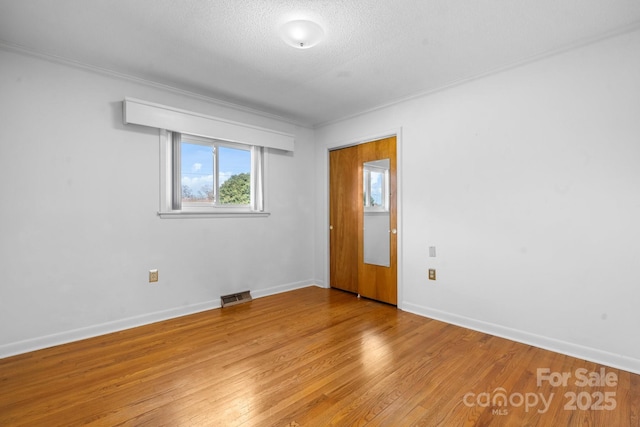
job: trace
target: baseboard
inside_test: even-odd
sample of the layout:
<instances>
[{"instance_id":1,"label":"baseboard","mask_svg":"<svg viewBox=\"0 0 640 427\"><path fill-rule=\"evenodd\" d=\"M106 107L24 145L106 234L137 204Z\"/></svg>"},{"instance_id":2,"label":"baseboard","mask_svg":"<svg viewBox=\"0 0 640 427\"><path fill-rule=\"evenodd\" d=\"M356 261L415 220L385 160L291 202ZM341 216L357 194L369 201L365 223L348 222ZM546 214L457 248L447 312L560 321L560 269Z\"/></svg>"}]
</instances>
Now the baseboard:
<instances>
[{"instance_id":1,"label":"baseboard","mask_svg":"<svg viewBox=\"0 0 640 427\"><path fill-rule=\"evenodd\" d=\"M313 280L308 280L306 281L296 282L277 286L269 288L256 290L251 291L253 298L259 298L271 295L273 295L293 290L307 287L312 286L317 286Z\"/></svg>"},{"instance_id":2,"label":"baseboard","mask_svg":"<svg viewBox=\"0 0 640 427\"><path fill-rule=\"evenodd\" d=\"M212 309L220 308L220 300L199 303L177 308L154 312L119 320L67 331L4 345L0 346L0 358L2 358L50 347L94 337L174 318L192 314Z\"/></svg>"},{"instance_id":3,"label":"baseboard","mask_svg":"<svg viewBox=\"0 0 640 427\"><path fill-rule=\"evenodd\" d=\"M313 285L317 287L319 287L325 289L329 289L330 287L323 281L316 280Z\"/></svg>"},{"instance_id":4,"label":"baseboard","mask_svg":"<svg viewBox=\"0 0 640 427\"><path fill-rule=\"evenodd\" d=\"M522 331L438 310L405 302L401 305L403 310L425 317L441 321L514 341L551 351L586 360L637 374L640 374L640 360L622 355L608 352L601 350Z\"/></svg>"},{"instance_id":5,"label":"baseboard","mask_svg":"<svg viewBox=\"0 0 640 427\"><path fill-rule=\"evenodd\" d=\"M0 346L0 358L4 358L59 345L94 337L166 320L171 319L221 307L220 299L199 303L177 308L160 311L77 329L62 332L13 343L5 344ZM258 298L315 285L313 280L292 283L274 287L252 291L252 298Z\"/></svg>"}]
</instances>

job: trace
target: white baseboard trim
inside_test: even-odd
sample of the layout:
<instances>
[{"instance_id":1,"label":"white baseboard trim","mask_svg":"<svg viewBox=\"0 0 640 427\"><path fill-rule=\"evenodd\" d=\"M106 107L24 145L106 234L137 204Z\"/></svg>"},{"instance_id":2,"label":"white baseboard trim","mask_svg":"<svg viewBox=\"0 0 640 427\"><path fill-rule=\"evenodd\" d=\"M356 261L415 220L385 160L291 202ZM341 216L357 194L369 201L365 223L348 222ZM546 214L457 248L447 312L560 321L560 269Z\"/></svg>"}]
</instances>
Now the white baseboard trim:
<instances>
[{"instance_id":1,"label":"white baseboard trim","mask_svg":"<svg viewBox=\"0 0 640 427\"><path fill-rule=\"evenodd\" d=\"M640 360L630 357L551 338L490 323L431 308L405 302L401 305L403 310L425 317L496 336L518 342L558 353L590 361L596 363L638 374L640 374Z\"/></svg>"},{"instance_id":2,"label":"white baseboard trim","mask_svg":"<svg viewBox=\"0 0 640 427\"><path fill-rule=\"evenodd\" d=\"M217 309L221 307L220 299L204 302L136 316L114 321L53 334L17 342L0 345L0 359L24 353L64 344L137 327L157 322L175 318L213 309ZM316 286L313 280L292 283L260 290L252 291L252 297L257 298L311 286Z\"/></svg>"},{"instance_id":3,"label":"white baseboard trim","mask_svg":"<svg viewBox=\"0 0 640 427\"><path fill-rule=\"evenodd\" d=\"M221 308L220 300L216 300L160 311L154 312L118 320L90 326L62 332L8 344L0 346L0 358L2 358L72 342L107 334L161 321L192 314L212 309Z\"/></svg>"},{"instance_id":4,"label":"white baseboard trim","mask_svg":"<svg viewBox=\"0 0 640 427\"><path fill-rule=\"evenodd\" d=\"M306 281L296 282L277 286L269 288L256 290L251 291L253 298L259 298L271 295L273 295L289 291L303 288L311 286L317 286L313 280L308 280Z\"/></svg>"},{"instance_id":5,"label":"white baseboard trim","mask_svg":"<svg viewBox=\"0 0 640 427\"><path fill-rule=\"evenodd\" d=\"M330 287L323 281L315 281L314 286L316 286L325 289L329 289Z\"/></svg>"}]
</instances>

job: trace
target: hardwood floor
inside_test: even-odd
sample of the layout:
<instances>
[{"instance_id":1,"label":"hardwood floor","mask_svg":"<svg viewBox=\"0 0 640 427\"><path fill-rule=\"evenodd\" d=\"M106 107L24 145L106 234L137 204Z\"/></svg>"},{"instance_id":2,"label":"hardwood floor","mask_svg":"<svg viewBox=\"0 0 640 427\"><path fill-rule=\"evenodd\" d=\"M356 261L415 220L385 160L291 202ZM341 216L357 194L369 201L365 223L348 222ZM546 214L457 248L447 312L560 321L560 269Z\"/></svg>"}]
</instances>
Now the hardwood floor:
<instances>
[{"instance_id":1,"label":"hardwood floor","mask_svg":"<svg viewBox=\"0 0 640 427\"><path fill-rule=\"evenodd\" d=\"M311 287L214 310L0 360L0 426L63 426L78 425L193 426L355 426L640 426L640 376L410 314L389 306L338 291ZM582 369L607 376L608 384L580 386ZM549 379L538 384L538 370L547 368ZM563 373L571 374L565 384L552 385ZM499 402L501 396L507 397L506 406L490 406L491 401Z\"/></svg>"}]
</instances>

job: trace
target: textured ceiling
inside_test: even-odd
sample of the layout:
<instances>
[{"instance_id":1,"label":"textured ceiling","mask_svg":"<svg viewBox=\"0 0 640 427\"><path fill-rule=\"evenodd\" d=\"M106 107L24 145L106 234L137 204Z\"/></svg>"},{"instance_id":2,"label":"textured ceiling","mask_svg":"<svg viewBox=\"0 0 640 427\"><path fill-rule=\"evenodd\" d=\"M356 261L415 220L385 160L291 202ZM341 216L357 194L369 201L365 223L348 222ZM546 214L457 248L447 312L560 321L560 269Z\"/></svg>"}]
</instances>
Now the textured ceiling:
<instances>
[{"instance_id":1,"label":"textured ceiling","mask_svg":"<svg viewBox=\"0 0 640 427\"><path fill-rule=\"evenodd\" d=\"M300 124L315 125L356 114L412 96L434 90L553 52L640 26L640 0L260 0L0 0L0 40L4 44L142 78L269 113ZM324 26L327 38L312 49L298 50L287 45L278 37L279 26L288 20L310 18Z\"/></svg>"}]
</instances>

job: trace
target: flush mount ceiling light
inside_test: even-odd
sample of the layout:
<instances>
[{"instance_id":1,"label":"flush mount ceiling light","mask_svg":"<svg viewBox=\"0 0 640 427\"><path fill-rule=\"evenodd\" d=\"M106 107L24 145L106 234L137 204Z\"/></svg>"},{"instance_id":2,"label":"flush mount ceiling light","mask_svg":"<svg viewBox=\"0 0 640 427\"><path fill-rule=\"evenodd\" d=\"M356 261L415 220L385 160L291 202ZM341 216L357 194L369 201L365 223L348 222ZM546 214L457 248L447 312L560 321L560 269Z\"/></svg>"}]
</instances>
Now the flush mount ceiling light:
<instances>
[{"instance_id":1,"label":"flush mount ceiling light","mask_svg":"<svg viewBox=\"0 0 640 427\"><path fill-rule=\"evenodd\" d=\"M314 22L307 20L296 20L285 23L281 28L281 36L286 43L294 47L301 49L306 49L312 47L321 41L324 35L324 31L320 25Z\"/></svg>"}]
</instances>

